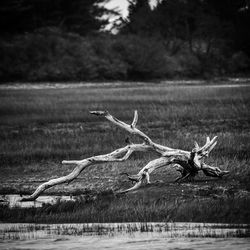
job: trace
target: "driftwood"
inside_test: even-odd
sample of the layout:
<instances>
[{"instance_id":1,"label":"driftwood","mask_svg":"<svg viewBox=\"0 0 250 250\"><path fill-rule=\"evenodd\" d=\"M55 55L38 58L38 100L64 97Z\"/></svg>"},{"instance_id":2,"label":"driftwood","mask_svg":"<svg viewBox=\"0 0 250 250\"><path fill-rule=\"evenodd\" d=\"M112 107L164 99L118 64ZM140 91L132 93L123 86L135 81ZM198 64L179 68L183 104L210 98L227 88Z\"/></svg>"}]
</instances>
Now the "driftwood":
<instances>
[{"instance_id":1,"label":"driftwood","mask_svg":"<svg viewBox=\"0 0 250 250\"><path fill-rule=\"evenodd\" d=\"M96 164L108 162L119 162L126 161L132 153L137 151L146 152L151 151L156 153L160 157L151 161L145 166L135 175L130 175L124 172L131 181L136 182L135 185L128 189L118 191L118 193L124 193L138 189L142 184L144 179L148 183L150 183L150 174L155 170L162 167L171 165L177 169L182 175L174 181L181 181L189 178L193 178L201 170L205 175L215 177L221 177L229 172L227 171L223 171L216 167L210 166L204 163L204 159L208 156L217 143L215 136L211 141L208 136L204 146L200 147L196 141L195 146L191 151L191 152L178 149L175 149L158 144L154 142L145 134L136 127L138 119L138 114L136 110L134 113L134 118L132 124L127 124L110 115L107 111L90 111L91 114L104 117L112 123L132 134L137 136L143 140L143 143L139 144L134 144L128 141L129 144L122 148L120 148L108 154L94 156L81 160L66 160L62 161L62 164L75 164L76 166L74 170L69 174L65 176L47 181L39 186L34 193L27 197L22 198L21 201L33 201L43 193L46 190L58 184L69 183L78 177L78 176L82 171L91 166Z\"/></svg>"}]
</instances>

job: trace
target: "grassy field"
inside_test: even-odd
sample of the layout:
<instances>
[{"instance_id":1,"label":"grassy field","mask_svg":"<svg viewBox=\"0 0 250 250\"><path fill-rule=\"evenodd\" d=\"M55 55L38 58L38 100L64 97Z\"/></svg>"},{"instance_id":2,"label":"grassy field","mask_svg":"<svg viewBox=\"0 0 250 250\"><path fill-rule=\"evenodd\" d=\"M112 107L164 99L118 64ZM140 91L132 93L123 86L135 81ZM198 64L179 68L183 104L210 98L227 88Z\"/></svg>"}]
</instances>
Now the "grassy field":
<instances>
[{"instance_id":1,"label":"grassy field","mask_svg":"<svg viewBox=\"0 0 250 250\"><path fill-rule=\"evenodd\" d=\"M89 110L107 110L122 121L131 122L135 108L139 113L138 126L155 141L171 147L191 150L195 139L200 144L204 144L206 136L218 136L218 144L207 161L210 164L230 171L230 175L222 180L216 180L200 175L194 183L175 184L173 181L178 175L172 168L161 169L152 174L153 184L142 188L136 192L118 198L109 194L110 190L123 188L132 185L118 174L122 172L136 173L150 160L156 157L152 154L137 153L124 163L109 163L91 167L81 174L78 179L69 184L52 188L46 193L82 194L84 198L79 197L78 203L72 204L59 203L53 207L48 206L38 209L28 209L20 211L16 209L0 210L0 220L43 221L57 218L57 222L70 221L149 221L173 220L222 222L250 222L249 206L250 202L250 171L249 164L250 152L250 84L238 87L221 85L183 85L155 84L150 83L140 86L135 83L122 86L100 86L56 89L0 89L0 152L1 158L0 193L31 193L43 181L70 173L74 167L61 165L63 159L80 159L94 155L110 152L116 148L124 146L127 133L115 127L104 119L89 115ZM26 216L32 212L35 218ZM17 213L20 219L13 215ZM86 193L90 198L86 200ZM205 210L210 207L209 213ZM138 140L133 138L133 143Z\"/></svg>"}]
</instances>

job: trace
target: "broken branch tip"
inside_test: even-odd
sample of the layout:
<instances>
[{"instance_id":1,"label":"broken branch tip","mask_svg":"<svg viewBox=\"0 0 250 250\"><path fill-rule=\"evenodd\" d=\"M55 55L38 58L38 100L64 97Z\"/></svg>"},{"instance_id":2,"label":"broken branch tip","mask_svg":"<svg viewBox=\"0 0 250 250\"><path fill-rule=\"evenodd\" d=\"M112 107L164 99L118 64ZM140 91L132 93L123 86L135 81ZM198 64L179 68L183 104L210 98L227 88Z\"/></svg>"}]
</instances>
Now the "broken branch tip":
<instances>
[{"instance_id":1,"label":"broken branch tip","mask_svg":"<svg viewBox=\"0 0 250 250\"><path fill-rule=\"evenodd\" d=\"M91 114L99 116L106 116L108 113L108 111L89 111L90 113Z\"/></svg>"}]
</instances>

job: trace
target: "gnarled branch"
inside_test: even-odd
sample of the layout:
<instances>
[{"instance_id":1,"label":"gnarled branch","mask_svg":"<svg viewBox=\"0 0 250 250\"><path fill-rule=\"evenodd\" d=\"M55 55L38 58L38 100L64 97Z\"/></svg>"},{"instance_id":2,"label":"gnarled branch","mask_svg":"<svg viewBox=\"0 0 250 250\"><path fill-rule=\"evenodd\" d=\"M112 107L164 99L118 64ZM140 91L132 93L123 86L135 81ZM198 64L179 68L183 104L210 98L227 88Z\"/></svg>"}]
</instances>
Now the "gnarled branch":
<instances>
[{"instance_id":1,"label":"gnarled branch","mask_svg":"<svg viewBox=\"0 0 250 250\"><path fill-rule=\"evenodd\" d=\"M73 171L68 175L54 179L48 181L40 185L33 194L27 197L22 198L21 201L32 201L36 199L37 197L41 195L41 193L50 188L56 185L62 184L65 183L69 183L78 177L78 176L83 170L92 165L95 165L99 163L112 162L121 162L127 160L132 153L136 151L139 151L144 152L150 150L150 148L145 144L131 144L133 145L128 145L123 148L118 149L108 154L95 156L86 159L80 160L74 160L68 161L66 160L62 161L62 164L75 164L77 165Z\"/></svg>"},{"instance_id":2,"label":"gnarled branch","mask_svg":"<svg viewBox=\"0 0 250 250\"><path fill-rule=\"evenodd\" d=\"M138 119L138 112L135 110L133 120L131 124L127 124L110 115L107 111L90 111L91 114L104 117L112 123L128 132L137 136L143 140L143 143L139 144L131 144L107 154L90 157L82 160L66 160L62 161L62 164L75 164L76 166L74 170L68 175L58 178L50 180L42 184L36 189L34 193L27 197L23 197L21 201L30 201L34 200L46 190L58 184L69 183L78 177L81 172L87 168L93 165L106 162L119 162L126 161L132 153L137 151L144 152L152 151L158 154L160 157L151 161L136 174L132 176L127 174L128 178L136 182L134 186L126 190L120 191L120 193L126 193L138 189L142 184L144 179L150 184L150 174L156 169L173 164L178 164L179 168L178 171L180 171L182 175L178 180L182 180L190 176L195 176L201 169L207 176L220 177L229 172L220 170L219 168L211 167L203 162L204 158L207 157L216 144L216 136L211 141L208 136L204 147L200 147L196 141L195 146L191 152L178 149L175 149L155 143L151 138L137 128L136 126Z\"/></svg>"}]
</instances>

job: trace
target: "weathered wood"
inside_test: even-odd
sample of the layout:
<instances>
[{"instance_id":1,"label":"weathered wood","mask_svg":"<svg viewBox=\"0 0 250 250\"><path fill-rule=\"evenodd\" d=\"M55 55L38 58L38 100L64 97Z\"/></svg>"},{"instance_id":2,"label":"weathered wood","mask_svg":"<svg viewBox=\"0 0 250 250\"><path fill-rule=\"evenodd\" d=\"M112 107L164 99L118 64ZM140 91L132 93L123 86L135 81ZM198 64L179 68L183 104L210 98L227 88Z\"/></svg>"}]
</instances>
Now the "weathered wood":
<instances>
[{"instance_id":1,"label":"weathered wood","mask_svg":"<svg viewBox=\"0 0 250 250\"><path fill-rule=\"evenodd\" d=\"M133 144L131 145L127 145L126 147L118 149L108 154L95 156L85 159L81 160L77 160L67 161L66 160L62 161L62 164L75 164L77 165L73 171L68 175L54 179L48 181L40 185L33 194L27 197L23 197L20 201L32 201L36 199L37 197L41 195L41 193L53 186L65 183L69 183L78 177L78 176L83 170L92 165L99 164L97 163L112 162L121 162L127 160L131 154L135 151L139 151L143 152L148 151L149 147L147 145L141 144Z\"/></svg>"},{"instance_id":2,"label":"weathered wood","mask_svg":"<svg viewBox=\"0 0 250 250\"><path fill-rule=\"evenodd\" d=\"M176 181L180 181L196 175L199 171L203 171L205 175L215 177L221 177L229 172L227 171L223 171L216 167L212 167L204 163L204 158L208 156L217 143L215 136L211 141L209 137L207 137L205 145L201 147L195 141L195 147L190 151L192 152L172 148L155 143L152 139L136 127L138 119L138 112L135 110L133 120L131 124L127 124L110 115L108 111L90 111L91 114L104 117L115 125L125 130L131 134L135 135L142 139L144 143L136 144L131 143L129 139L127 141L128 145L124 147L107 154L90 157L82 160L78 160L62 161L62 164L75 164L76 166L74 170L68 175L58 178L50 180L40 185L31 196L23 197L21 201L30 201L34 200L39 196L47 189L60 184L69 183L78 177L81 172L90 166L106 162L120 162L125 161L130 157L132 153L137 151L144 152L153 151L160 157L151 161L145 166L135 175L131 175L127 174L127 177L131 180L137 182L134 186L128 189L119 191L118 193L126 193L138 189L142 184L145 179L147 183L150 183L150 174L158 168L169 166L167 167L178 165L177 171L181 171L181 177L177 178Z\"/></svg>"}]
</instances>

